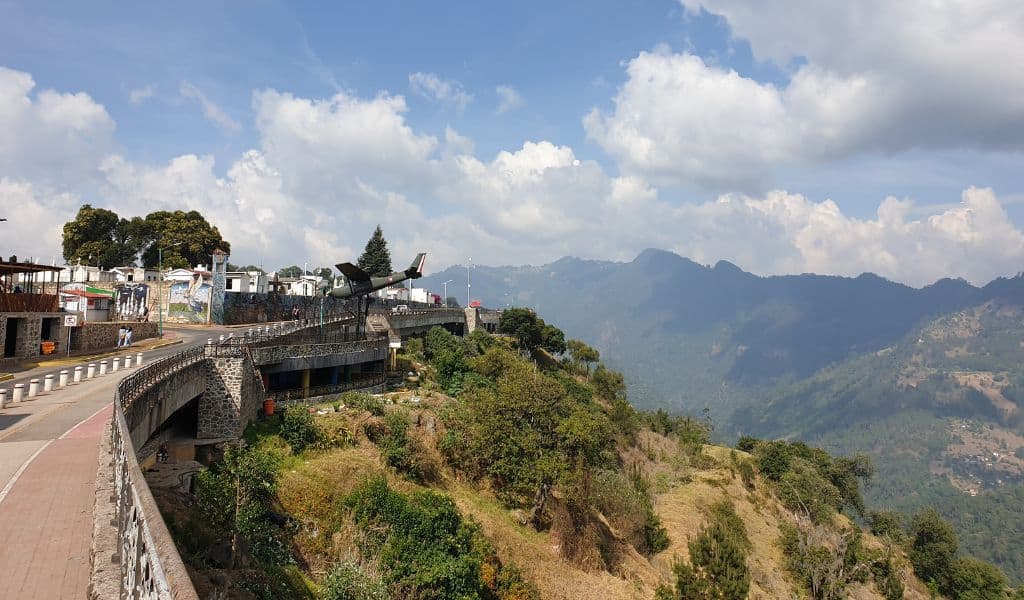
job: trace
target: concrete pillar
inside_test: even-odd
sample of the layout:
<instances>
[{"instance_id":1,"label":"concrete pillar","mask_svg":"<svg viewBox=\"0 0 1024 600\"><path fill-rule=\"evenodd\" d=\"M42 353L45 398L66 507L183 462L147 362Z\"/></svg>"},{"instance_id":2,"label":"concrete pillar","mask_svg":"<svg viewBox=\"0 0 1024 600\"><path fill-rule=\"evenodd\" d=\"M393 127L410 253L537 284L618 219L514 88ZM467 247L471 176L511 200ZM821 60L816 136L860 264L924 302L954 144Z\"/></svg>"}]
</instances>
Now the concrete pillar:
<instances>
[{"instance_id":1,"label":"concrete pillar","mask_svg":"<svg viewBox=\"0 0 1024 600\"><path fill-rule=\"evenodd\" d=\"M116 357L112 359L111 364L111 372L116 372L119 370L120 366L120 357Z\"/></svg>"},{"instance_id":2,"label":"concrete pillar","mask_svg":"<svg viewBox=\"0 0 1024 600\"><path fill-rule=\"evenodd\" d=\"M331 372L331 385L337 385L339 376L339 366L333 366Z\"/></svg>"},{"instance_id":3,"label":"concrete pillar","mask_svg":"<svg viewBox=\"0 0 1024 600\"><path fill-rule=\"evenodd\" d=\"M124 368L129 369L132 365L132 355L129 354L124 357Z\"/></svg>"},{"instance_id":4,"label":"concrete pillar","mask_svg":"<svg viewBox=\"0 0 1024 600\"><path fill-rule=\"evenodd\" d=\"M28 391L28 398L33 398L38 395L39 389L39 378L34 378L30 380Z\"/></svg>"},{"instance_id":5,"label":"concrete pillar","mask_svg":"<svg viewBox=\"0 0 1024 600\"><path fill-rule=\"evenodd\" d=\"M101 360L99 364L99 375L102 375L101 376L106 374L108 370L108 364L106 360Z\"/></svg>"},{"instance_id":6,"label":"concrete pillar","mask_svg":"<svg viewBox=\"0 0 1024 600\"><path fill-rule=\"evenodd\" d=\"M7 394L7 388L0 388L0 410L6 407L8 403Z\"/></svg>"},{"instance_id":7,"label":"concrete pillar","mask_svg":"<svg viewBox=\"0 0 1024 600\"><path fill-rule=\"evenodd\" d=\"M63 388L68 385L68 370L62 370L59 372L58 387Z\"/></svg>"},{"instance_id":8,"label":"concrete pillar","mask_svg":"<svg viewBox=\"0 0 1024 600\"><path fill-rule=\"evenodd\" d=\"M49 393L53 391L54 375L50 374L46 374L44 378L43 392Z\"/></svg>"},{"instance_id":9,"label":"concrete pillar","mask_svg":"<svg viewBox=\"0 0 1024 600\"><path fill-rule=\"evenodd\" d=\"M87 365L86 378L91 379L95 377L96 373L96 366L93 362Z\"/></svg>"},{"instance_id":10,"label":"concrete pillar","mask_svg":"<svg viewBox=\"0 0 1024 600\"><path fill-rule=\"evenodd\" d=\"M142 366L143 358L143 354L139 351L136 355L136 364L137 368Z\"/></svg>"},{"instance_id":11,"label":"concrete pillar","mask_svg":"<svg viewBox=\"0 0 1024 600\"><path fill-rule=\"evenodd\" d=\"M351 365L344 365L344 382L349 384L352 380L352 372Z\"/></svg>"},{"instance_id":12,"label":"concrete pillar","mask_svg":"<svg viewBox=\"0 0 1024 600\"><path fill-rule=\"evenodd\" d=\"M80 366L76 366L74 370L73 381L75 383L80 383L82 380L83 368Z\"/></svg>"},{"instance_id":13,"label":"concrete pillar","mask_svg":"<svg viewBox=\"0 0 1024 600\"><path fill-rule=\"evenodd\" d=\"M12 401L16 403L23 401L24 397L24 384L16 384L13 390Z\"/></svg>"},{"instance_id":14,"label":"concrete pillar","mask_svg":"<svg viewBox=\"0 0 1024 600\"><path fill-rule=\"evenodd\" d=\"M310 378L311 370L307 368L302 370L302 382L303 398L308 398L309 392L310 382Z\"/></svg>"}]
</instances>

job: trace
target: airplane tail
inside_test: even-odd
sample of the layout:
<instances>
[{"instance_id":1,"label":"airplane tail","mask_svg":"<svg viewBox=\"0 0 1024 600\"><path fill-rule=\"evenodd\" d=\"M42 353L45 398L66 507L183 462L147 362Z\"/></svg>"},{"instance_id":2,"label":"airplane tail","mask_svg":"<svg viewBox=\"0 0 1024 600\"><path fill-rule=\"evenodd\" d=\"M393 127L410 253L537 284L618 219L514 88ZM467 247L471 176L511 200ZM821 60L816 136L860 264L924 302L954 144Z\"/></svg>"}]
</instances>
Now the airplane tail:
<instances>
[{"instance_id":1,"label":"airplane tail","mask_svg":"<svg viewBox=\"0 0 1024 600\"><path fill-rule=\"evenodd\" d=\"M408 277L412 279L422 278L425 261L426 253L419 253L405 273Z\"/></svg>"}]
</instances>

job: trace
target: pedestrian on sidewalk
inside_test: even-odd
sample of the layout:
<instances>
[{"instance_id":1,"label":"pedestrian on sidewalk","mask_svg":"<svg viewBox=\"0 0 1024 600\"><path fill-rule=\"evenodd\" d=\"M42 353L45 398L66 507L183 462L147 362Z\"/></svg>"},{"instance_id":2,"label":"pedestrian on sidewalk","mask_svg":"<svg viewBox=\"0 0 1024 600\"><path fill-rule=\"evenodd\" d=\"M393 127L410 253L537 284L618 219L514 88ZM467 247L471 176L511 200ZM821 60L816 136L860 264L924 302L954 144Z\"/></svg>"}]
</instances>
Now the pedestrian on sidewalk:
<instances>
[{"instance_id":1,"label":"pedestrian on sidewalk","mask_svg":"<svg viewBox=\"0 0 1024 600\"><path fill-rule=\"evenodd\" d=\"M132 327L128 327L125 334L125 347L131 347L131 341L133 333Z\"/></svg>"},{"instance_id":2,"label":"pedestrian on sidewalk","mask_svg":"<svg viewBox=\"0 0 1024 600\"><path fill-rule=\"evenodd\" d=\"M126 333L126 328L124 325L120 325L118 332L118 338L117 347L120 348L124 345L125 341Z\"/></svg>"}]
</instances>

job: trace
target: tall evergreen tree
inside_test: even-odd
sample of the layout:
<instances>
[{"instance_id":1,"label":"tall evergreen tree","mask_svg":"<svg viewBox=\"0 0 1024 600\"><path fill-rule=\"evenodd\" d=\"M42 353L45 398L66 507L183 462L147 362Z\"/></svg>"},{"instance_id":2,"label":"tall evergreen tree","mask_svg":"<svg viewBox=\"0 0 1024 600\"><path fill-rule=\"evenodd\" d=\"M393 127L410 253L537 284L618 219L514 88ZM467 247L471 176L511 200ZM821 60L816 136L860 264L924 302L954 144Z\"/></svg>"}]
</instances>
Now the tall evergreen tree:
<instances>
[{"instance_id":1,"label":"tall evergreen tree","mask_svg":"<svg viewBox=\"0 0 1024 600\"><path fill-rule=\"evenodd\" d=\"M391 259L386 240L384 239L381 227L377 225L376 229L366 245L364 252L360 257L358 261L357 266L370 275L376 277L381 277L389 275L392 271Z\"/></svg>"}]
</instances>

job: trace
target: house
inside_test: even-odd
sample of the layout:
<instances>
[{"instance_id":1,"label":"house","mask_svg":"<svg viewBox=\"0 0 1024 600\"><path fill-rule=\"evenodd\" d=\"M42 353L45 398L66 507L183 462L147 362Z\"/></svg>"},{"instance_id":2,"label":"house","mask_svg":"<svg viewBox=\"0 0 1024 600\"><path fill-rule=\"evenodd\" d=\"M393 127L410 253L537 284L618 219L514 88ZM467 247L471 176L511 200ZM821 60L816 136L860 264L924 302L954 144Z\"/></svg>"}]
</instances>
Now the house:
<instances>
[{"instance_id":1,"label":"house","mask_svg":"<svg viewBox=\"0 0 1024 600\"><path fill-rule=\"evenodd\" d=\"M117 283L156 283L159 279L159 270L130 266L116 267L111 271L115 274L115 279Z\"/></svg>"},{"instance_id":2,"label":"house","mask_svg":"<svg viewBox=\"0 0 1024 600\"><path fill-rule=\"evenodd\" d=\"M66 285L60 292L60 308L67 312L78 312L84 314L83 322L105 322L110 320L111 306L113 302L113 294L109 291L91 287L80 283Z\"/></svg>"},{"instance_id":3,"label":"house","mask_svg":"<svg viewBox=\"0 0 1024 600\"><path fill-rule=\"evenodd\" d=\"M250 290L251 284L251 276L249 272L237 271L228 271L225 275L225 291L229 293L247 293L255 290Z\"/></svg>"}]
</instances>

